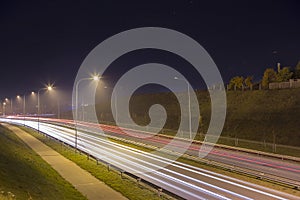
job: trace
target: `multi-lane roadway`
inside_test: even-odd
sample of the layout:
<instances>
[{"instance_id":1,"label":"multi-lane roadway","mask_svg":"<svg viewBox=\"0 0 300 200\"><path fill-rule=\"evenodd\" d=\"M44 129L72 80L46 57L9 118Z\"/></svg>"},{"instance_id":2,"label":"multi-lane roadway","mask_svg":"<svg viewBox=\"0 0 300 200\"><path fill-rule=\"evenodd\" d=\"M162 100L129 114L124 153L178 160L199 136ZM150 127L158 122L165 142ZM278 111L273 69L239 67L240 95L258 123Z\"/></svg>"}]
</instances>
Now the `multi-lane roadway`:
<instances>
[{"instance_id":1,"label":"multi-lane roadway","mask_svg":"<svg viewBox=\"0 0 300 200\"><path fill-rule=\"evenodd\" d=\"M167 158L145 152L112 142L108 140L101 134L97 135L84 131L78 131L78 148L122 170L136 175L142 179L147 181L161 188L186 199L297 199L297 197L256 185L242 181L212 172L178 162L171 161ZM56 124L50 123L44 119L39 126L40 131L71 145L74 146L74 129ZM300 167L293 163L287 163L281 172L292 170L299 170ZM25 123L28 126L37 129L38 127L38 121L27 119ZM24 124L23 120L9 119L0 119L4 122ZM240 162L249 162L255 158L239 155ZM106 126L106 128L110 128L109 132L117 134L117 129L114 127ZM210 156L221 157L215 150ZM197 148L193 144L190 148ZM253 162L253 164L259 165L260 163ZM156 141L156 145L161 143ZM266 167L270 164L269 161L264 161L269 163ZM271 162L272 165L277 163Z\"/></svg>"}]
</instances>

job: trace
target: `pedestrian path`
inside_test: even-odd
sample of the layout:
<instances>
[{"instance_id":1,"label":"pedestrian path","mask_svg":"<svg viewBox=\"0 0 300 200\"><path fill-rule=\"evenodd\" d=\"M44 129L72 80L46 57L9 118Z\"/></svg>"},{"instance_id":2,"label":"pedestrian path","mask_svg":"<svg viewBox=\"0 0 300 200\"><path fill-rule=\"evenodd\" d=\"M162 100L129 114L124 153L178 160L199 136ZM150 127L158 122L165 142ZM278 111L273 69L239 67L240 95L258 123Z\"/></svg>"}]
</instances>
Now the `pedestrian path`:
<instances>
[{"instance_id":1,"label":"pedestrian path","mask_svg":"<svg viewBox=\"0 0 300 200\"><path fill-rule=\"evenodd\" d=\"M2 124L8 128L12 131L48 163L66 180L72 184L75 188L90 200L110 200L108 199L121 200L126 199L122 194L112 189L102 182L97 179L89 173L78 166L73 162L67 159L63 156L34 137L25 131L15 126L10 125L6 124Z\"/></svg>"}]
</instances>

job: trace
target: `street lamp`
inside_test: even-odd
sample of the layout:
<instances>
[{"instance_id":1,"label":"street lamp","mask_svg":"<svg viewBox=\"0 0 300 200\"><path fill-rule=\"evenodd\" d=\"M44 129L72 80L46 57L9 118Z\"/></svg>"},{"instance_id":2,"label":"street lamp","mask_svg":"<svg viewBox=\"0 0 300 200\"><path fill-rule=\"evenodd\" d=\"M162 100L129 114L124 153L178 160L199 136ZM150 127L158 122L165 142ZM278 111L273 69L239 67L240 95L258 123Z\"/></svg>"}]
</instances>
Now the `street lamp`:
<instances>
[{"instance_id":1,"label":"street lamp","mask_svg":"<svg viewBox=\"0 0 300 200\"><path fill-rule=\"evenodd\" d=\"M26 117L25 119L26 111L26 94L24 94L23 97L23 117L24 125L25 127L25 123ZM36 93L32 92L30 93L33 95ZM18 98L20 98L19 94L17 97Z\"/></svg>"},{"instance_id":2,"label":"street lamp","mask_svg":"<svg viewBox=\"0 0 300 200\"><path fill-rule=\"evenodd\" d=\"M10 108L11 106L10 111L11 115L13 115L13 101L11 97L10 101L8 98L5 98L5 102L10 103Z\"/></svg>"},{"instance_id":3,"label":"street lamp","mask_svg":"<svg viewBox=\"0 0 300 200\"><path fill-rule=\"evenodd\" d=\"M77 127L78 111L78 91L79 85L81 82L86 80L99 81L101 77L98 75L93 75L92 77L88 78L83 78L78 80L75 87L75 118L74 123L75 121L75 150L77 150L77 144L78 136Z\"/></svg>"},{"instance_id":4,"label":"street lamp","mask_svg":"<svg viewBox=\"0 0 300 200\"><path fill-rule=\"evenodd\" d=\"M50 85L45 88L40 88L42 89L38 90L37 95L38 93L38 132L40 132L39 129L39 125L40 125L39 121L40 113L40 95L39 97L40 91L44 90L49 91L51 91L53 89L52 85ZM33 94L35 93L33 92L32 92Z\"/></svg>"},{"instance_id":5,"label":"street lamp","mask_svg":"<svg viewBox=\"0 0 300 200\"><path fill-rule=\"evenodd\" d=\"M16 104L16 108L15 111L16 109L16 114L20 113L19 114L21 113L21 108L22 110L20 100L21 100L21 96L19 95L16 96L17 100Z\"/></svg>"},{"instance_id":6,"label":"street lamp","mask_svg":"<svg viewBox=\"0 0 300 200\"><path fill-rule=\"evenodd\" d=\"M23 98L23 122L25 127L25 114L26 110L25 112L26 97L24 93Z\"/></svg>"},{"instance_id":7,"label":"street lamp","mask_svg":"<svg viewBox=\"0 0 300 200\"><path fill-rule=\"evenodd\" d=\"M114 105L116 114L115 112L116 121L115 119L117 125L118 117L117 104L117 91L115 94ZM107 89L111 87L104 86L104 89ZM113 89L112 87L111 89Z\"/></svg>"},{"instance_id":8,"label":"street lamp","mask_svg":"<svg viewBox=\"0 0 300 200\"><path fill-rule=\"evenodd\" d=\"M3 102L3 116L5 116L5 112L6 102Z\"/></svg>"},{"instance_id":9,"label":"street lamp","mask_svg":"<svg viewBox=\"0 0 300 200\"><path fill-rule=\"evenodd\" d=\"M188 103L189 119L189 134L190 140L192 140L192 136L191 125L191 103L190 90L190 86L189 82L185 79L181 79L177 77L174 77L175 80L180 80L186 82L187 86L188 96Z\"/></svg>"}]
</instances>

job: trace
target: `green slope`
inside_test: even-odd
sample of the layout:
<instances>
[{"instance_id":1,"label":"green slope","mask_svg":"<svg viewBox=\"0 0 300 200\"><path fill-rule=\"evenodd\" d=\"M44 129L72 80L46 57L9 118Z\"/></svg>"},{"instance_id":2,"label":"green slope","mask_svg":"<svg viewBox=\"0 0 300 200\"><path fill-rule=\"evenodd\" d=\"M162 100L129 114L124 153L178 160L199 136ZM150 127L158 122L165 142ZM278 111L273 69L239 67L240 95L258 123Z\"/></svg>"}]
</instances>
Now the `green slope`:
<instances>
[{"instance_id":1,"label":"green slope","mask_svg":"<svg viewBox=\"0 0 300 200\"><path fill-rule=\"evenodd\" d=\"M239 91L231 91L227 92L227 116L223 131L221 136L237 137L241 139L247 139L259 141L273 142L273 138L275 134L276 144L283 144L287 145L300 146L300 88L296 89L274 90ZM159 94L149 94L135 95L131 98L130 105L131 116L139 125L144 125L150 122L148 111L151 105L156 104L160 104L164 106L168 115L167 121L164 128L176 130L179 124L180 108L178 103L174 94L170 93L161 93ZM199 102L201 114L203 118L203 133L207 129L210 119L210 99L207 91L197 91L197 95ZM109 104L103 101L97 108L99 121L112 121L111 112L107 108ZM187 106L184 107L185 113L187 113Z\"/></svg>"},{"instance_id":2,"label":"green slope","mask_svg":"<svg viewBox=\"0 0 300 200\"><path fill-rule=\"evenodd\" d=\"M73 199L87 199L79 193L71 184L66 181L48 164L12 132L0 125L0 199ZM15 198L11 198L13 194Z\"/></svg>"}]
</instances>

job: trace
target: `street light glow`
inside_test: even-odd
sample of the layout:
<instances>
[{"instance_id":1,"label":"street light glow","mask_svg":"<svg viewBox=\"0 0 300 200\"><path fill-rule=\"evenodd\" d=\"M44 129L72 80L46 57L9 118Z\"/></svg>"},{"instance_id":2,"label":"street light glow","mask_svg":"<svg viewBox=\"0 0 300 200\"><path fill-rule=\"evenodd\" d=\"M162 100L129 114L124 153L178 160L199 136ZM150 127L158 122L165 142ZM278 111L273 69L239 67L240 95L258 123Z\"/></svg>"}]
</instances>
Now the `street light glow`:
<instances>
[{"instance_id":1,"label":"street light glow","mask_svg":"<svg viewBox=\"0 0 300 200\"><path fill-rule=\"evenodd\" d=\"M21 96L17 95L17 98L20 99L20 97Z\"/></svg>"},{"instance_id":2,"label":"street light glow","mask_svg":"<svg viewBox=\"0 0 300 200\"><path fill-rule=\"evenodd\" d=\"M95 75L92 77L94 81L99 81L100 79L99 75Z\"/></svg>"},{"instance_id":3,"label":"street light glow","mask_svg":"<svg viewBox=\"0 0 300 200\"><path fill-rule=\"evenodd\" d=\"M48 86L47 89L47 90L51 91L53 89L52 86Z\"/></svg>"}]
</instances>

